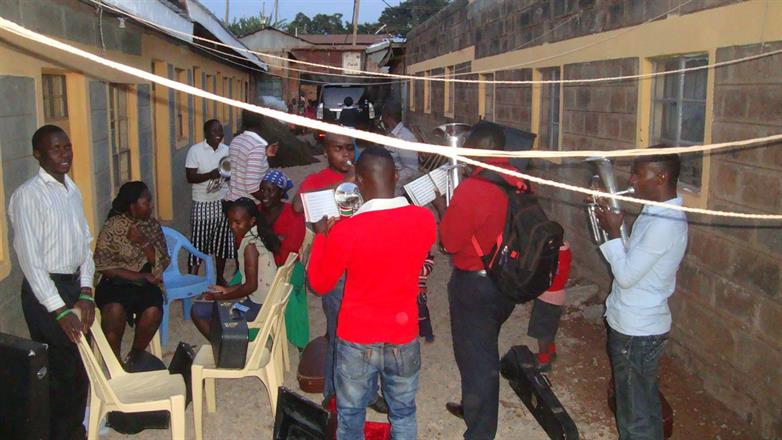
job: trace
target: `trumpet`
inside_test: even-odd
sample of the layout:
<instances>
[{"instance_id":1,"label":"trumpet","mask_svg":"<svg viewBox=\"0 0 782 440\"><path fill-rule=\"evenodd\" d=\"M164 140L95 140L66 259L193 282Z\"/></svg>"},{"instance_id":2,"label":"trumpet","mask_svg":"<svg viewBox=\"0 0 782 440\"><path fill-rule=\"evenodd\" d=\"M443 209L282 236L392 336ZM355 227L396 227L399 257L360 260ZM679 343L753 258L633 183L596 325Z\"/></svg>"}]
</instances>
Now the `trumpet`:
<instances>
[{"instance_id":1,"label":"trumpet","mask_svg":"<svg viewBox=\"0 0 782 440\"><path fill-rule=\"evenodd\" d=\"M363 199L357 185L351 182L343 182L335 188L334 197L340 215L345 216L351 216L358 210L363 203Z\"/></svg>"},{"instance_id":2,"label":"trumpet","mask_svg":"<svg viewBox=\"0 0 782 440\"><path fill-rule=\"evenodd\" d=\"M627 195L635 193L632 187L621 191L617 191L612 165L609 159L601 157L593 157L585 160L592 166L594 173L590 182L590 187L595 190L605 189L605 191L614 195ZM593 241L597 244L603 244L607 239L606 232L601 228L597 219L596 212L598 205L596 198L592 196L591 201L587 203L586 208ZM609 208L614 212L621 212L621 207L618 200L614 198L609 198ZM626 225L623 223L620 228L622 242L626 247L628 238L627 234Z\"/></svg>"},{"instance_id":3,"label":"trumpet","mask_svg":"<svg viewBox=\"0 0 782 440\"><path fill-rule=\"evenodd\" d=\"M207 193L211 193L219 191L222 187L225 182L230 179L231 175L231 164L229 156L225 156L219 160L217 169L221 177L214 179L210 180L207 186Z\"/></svg>"}]
</instances>

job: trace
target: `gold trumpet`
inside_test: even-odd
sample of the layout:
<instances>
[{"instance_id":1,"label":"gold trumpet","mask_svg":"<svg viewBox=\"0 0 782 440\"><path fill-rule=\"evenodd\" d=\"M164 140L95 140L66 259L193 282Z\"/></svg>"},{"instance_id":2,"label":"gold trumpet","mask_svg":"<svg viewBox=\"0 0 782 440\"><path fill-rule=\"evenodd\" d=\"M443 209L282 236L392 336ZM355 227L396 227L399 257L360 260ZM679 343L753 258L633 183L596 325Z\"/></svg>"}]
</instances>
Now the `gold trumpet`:
<instances>
[{"instance_id":1,"label":"gold trumpet","mask_svg":"<svg viewBox=\"0 0 782 440\"><path fill-rule=\"evenodd\" d=\"M590 187L595 190L602 190L614 195L629 195L635 193L632 187L621 191L617 191L612 165L609 159L601 157L590 157L585 160L591 165L594 173L590 181ZM601 228L596 215L596 211L599 205L595 197L591 196L591 201L587 203L586 208L593 241L598 245L607 241L607 233ZM609 198L608 205L613 212L621 212L621 207L619 201L614 198ZM622 223L620 230L621 237L623 244L627 245L628 236L625 223Z\"/></svg>"}]
</instances>

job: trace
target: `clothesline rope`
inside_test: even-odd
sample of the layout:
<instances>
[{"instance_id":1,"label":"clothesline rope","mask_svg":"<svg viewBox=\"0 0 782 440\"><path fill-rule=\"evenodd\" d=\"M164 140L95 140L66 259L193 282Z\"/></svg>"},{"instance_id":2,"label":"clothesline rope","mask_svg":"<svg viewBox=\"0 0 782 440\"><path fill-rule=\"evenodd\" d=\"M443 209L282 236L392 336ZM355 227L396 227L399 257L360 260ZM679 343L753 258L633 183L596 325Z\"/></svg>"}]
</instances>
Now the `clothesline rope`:
<instances>
[{"instance_id":1,"label":"clothesline rope","mask_svg":"<svg viewBox=\"0 0 782 440\"><path fill-rule=\"evenodd\" d=\"M721 67L776 55L782 53L782 49L748 56L701 66L687 67L679 69L641 74L594 78L576 79L542 80L502 80L462 79L456 78L452 75L446 76L437 75L433 76L424 76L379 72L351 69L323 64L291 59L268 53L252 50L245 47L234 46L163 26L101 2L97 0L89 0L96 4L150 26L169 33L177 34L204 41L239 52L251 53L258 56L330 70L337 70L352 78L373 78L380 77L395 78L401 81L433 81L447 83L518 85L553 84L583 84L647 79L663 76ZM465 72L464 75L477 75L491 72L495 73L555 58L593 46L617 37L636 28L632 27L611 36L562 53L501 68L470 72ZM298 69L297 71L315 74L332 75L328 73ZM671 12L679 9L683 5L678 5L657 17L661 17ZM276 66L282 69L295 69L287 66Z\"/></svg>"},{"instance_id":2,"label":"clothesline rope","mask_svg":"<svg viewBox=\"0 0 782 440\"><path fill-rule=\"evenodd\" d=\"M656 204L651 202L631 197L614 195L576 186L553 181L501 168L465 157L469 156L500 157L496 153L504 153L501 157L566 157L562 155L558 156L551 153L565 153L571 156L583 156L583 152L501 152L462 148L454 148L422 143L416 143L319 121L223 97L111 60L75 47L30 30L0 16L0 28L19 36L69 53L130 75L188 94L205 98L261 114L277 120L314 129L361 139L374 143L402 149L437 154L455 158L469 164L480 166L502 173L524 178L537 183L586 194L615 198L623 201L640 204ZM669 205L664 205L669 208L709 215L750 219L771 220L782 220L782 215L753 214L724 211L707 210ZM704 147L708 149L723 148L728 145L746 145L765 141L782 139L782 135L700 147L702 152ZM638 152L638 154L620 154L626 156L644 154L658 154L659 151L647 150L629 150L609 152L598 151L599 155L607 156L611 153ZM693 147L682 147L678 149L694 151ZM534 156L527 153L541 153Z\"/></svg>"}]
</instances>

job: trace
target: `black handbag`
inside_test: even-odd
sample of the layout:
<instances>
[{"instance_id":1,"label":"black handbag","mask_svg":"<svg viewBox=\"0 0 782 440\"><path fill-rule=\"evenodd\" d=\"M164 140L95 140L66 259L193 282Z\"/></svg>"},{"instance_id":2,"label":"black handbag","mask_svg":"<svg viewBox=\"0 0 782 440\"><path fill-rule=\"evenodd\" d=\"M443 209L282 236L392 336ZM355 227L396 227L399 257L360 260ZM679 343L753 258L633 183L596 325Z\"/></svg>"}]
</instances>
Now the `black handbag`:
<instances>
[{"instance_id":1,"label":"black handbag","mask_svg":"<svg viewBox=\"0 0 782 440\"><path fill-rule=\"evenodd\" d=\"M170 374L180 374L183 376L186 388L186 399L185 408L189 405L192 400L191 377L191 369L195 356L195 351L193 346L184 342L179 342L168 368Z\"/></svg>"}]
</instances>

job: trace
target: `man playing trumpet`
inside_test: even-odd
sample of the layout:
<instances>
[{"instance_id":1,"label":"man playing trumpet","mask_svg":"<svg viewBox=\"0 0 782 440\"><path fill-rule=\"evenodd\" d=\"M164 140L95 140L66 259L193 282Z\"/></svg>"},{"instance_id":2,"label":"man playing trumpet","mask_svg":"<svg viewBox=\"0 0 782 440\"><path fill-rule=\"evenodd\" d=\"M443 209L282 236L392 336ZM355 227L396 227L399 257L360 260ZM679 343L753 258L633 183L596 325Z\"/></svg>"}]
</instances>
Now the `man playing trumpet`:
<instances>
[{"instance_id":1,"label":"man playing trumpet","mask_svg":"<svg viewBox=\"0 0 782 440\"><path fill-rule=\"evenodd\" d=\"M662 413L657 381L658 361L663 352L671 326L671 314L666 300L675 292L676 274L686 249L688 228L685 214L681 211L662 207L645 205L634 224L627 245L623 245L620 232L623 222L623 214L608 207L605 199L595 211L600 225L609 239L599 247L610 266L614 277L611 292L606 301L606 317L609 327L608 344L615 389L617 426L620 439L663 439ZM656 155L638 157L633 162L630 180L636 198L682 206L682 198L677 196L677 182L680 171L679 155L661 153Z\"/></svg>"}]
</instances>

